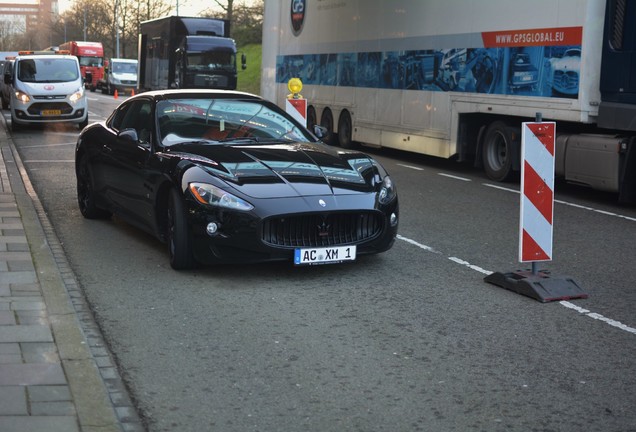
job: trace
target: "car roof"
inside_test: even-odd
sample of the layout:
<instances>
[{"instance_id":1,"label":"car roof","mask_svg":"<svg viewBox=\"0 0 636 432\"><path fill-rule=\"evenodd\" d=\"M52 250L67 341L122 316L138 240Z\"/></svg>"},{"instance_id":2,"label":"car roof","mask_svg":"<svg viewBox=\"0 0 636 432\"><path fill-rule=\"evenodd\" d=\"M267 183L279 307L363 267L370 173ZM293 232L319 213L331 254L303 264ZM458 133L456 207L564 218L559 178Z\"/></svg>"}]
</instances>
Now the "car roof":
<instances>
[{"instance_id":1,"label":"car roof","mask_svg":"<svg viewBox=\"0 0 636 432\"><path fill-rule=\"evenodd\" d=\"M209 89L171 89L169 90L156 90L145 92L141 92L130 98L128 100L145 97L151 97L157 100L176 98L192 98L207 97L234 98L261 100L266 100L259 96L244 92L231 90Z\"/></svg>"}]
</instances>

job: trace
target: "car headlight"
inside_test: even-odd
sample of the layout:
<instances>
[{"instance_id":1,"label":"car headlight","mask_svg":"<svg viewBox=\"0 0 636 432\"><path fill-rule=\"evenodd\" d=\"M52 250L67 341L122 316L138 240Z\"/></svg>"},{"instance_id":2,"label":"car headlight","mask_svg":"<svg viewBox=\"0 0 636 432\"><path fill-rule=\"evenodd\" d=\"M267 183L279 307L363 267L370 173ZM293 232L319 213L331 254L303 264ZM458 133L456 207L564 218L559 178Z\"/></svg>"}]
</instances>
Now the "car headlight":
<instances>
[{"instance_id":1,"label":"car headlight","mask_svg":"<svg viewBox=\"0 0 636 432\"><path fill-rule=\"evenodd\" d=\"M384 177L382 182L382 186L378 196L378 199L381 204L387 204L393 200L397 194L395 186L388 175Z\"/></svg>"},{"instance_id":2,"label":"car headlight","mask_svg":"<svg viewBox=\"0 0 636 432\"><path fill-rule=\"evenodd\" d=\"M189 186L190 191L194 197L199 203L229 209L241 211L248 211L253 209L253 206L247 202L219 188L209 184L201 183L190 183Z\"/></svg>"},{"instance_id":3,"label":"car headlight","mask_svg":"<svg viewBox=\"0 0 636 432\"><path fill-rule=\"evenodd\" d=\"M81 89L78 90L70 96L69 100L74 103L80 101L83 96L83 89L79 88Z\"/></svg>"},{"instance_id":4,"label":"car headlight","mask_svg":"<svg viewBox=\"0 0 636 432\"><path fill-rule=\"evenodd\" d=\"M19 91L15 91L15 96L18 101L19 102L23 103L27 103L30 102L30 98L28 94L24 92L17 90Z\"/></svg>"}]
</instances>

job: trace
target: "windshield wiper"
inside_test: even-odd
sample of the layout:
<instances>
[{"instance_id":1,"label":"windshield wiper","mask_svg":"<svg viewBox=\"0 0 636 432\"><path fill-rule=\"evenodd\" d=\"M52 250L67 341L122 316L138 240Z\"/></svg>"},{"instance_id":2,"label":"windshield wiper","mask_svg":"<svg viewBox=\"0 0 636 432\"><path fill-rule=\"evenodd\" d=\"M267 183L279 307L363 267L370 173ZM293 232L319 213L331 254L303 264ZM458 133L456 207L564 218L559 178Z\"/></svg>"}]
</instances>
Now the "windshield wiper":
<instances>
[{"instance_id":1,"label":"windshield wiper","mask_svg":"<svg viewBox=\"0 0 636 432\"><path fill-rule=\"evenodd\" d=\"M260 141L262 140L257 137L229 137L221 139L217 141L222 143L231 142L239 142L243 141L248 142L262 142Z\"/></svg>"}]
</instances>

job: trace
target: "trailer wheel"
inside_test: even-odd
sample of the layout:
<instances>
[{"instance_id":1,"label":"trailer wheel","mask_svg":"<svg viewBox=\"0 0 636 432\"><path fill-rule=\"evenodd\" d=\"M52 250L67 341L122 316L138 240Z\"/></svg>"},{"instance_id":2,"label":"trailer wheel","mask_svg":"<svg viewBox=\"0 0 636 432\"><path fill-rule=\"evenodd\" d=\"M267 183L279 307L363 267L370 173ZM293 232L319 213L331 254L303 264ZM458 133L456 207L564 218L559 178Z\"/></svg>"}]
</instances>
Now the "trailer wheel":
<instances>
[{"instance_id":1,"label":"trailer wheel","mask_svg":"<svg viewBox=\"0 0 636 432\"><path fill-rule=\"evenodd\" d=\"M352 122L351 117L348 111L344 110L340 115L338 123L338 135L339 143L342 148L349 149L354 147L354 144L352 140Z\"/></svg>"},{"instance_id":2,"label":"trailer wheel","mask_svg":"<svg viewBox=\"0 0 636 432\"><path fill-rule=\"evenodd\" d=\"M322 113L321 118L320 124L327 129L327 136L323 140L326 144L332 145L334 144L333 121L333 116L331 111L329 108L325 108Z\"/></svg>"},{"instance_id":3,"label":"trailer wheel","mask_svg":"<svg viewBox=\"0 0 636 432\"><path fill-rule=\"evenodd\" d=\"M515 154L513 147L514 145L511 130L503 121L495 121L489 126L485 136L482 151L482 158L485 172L490 179L501 182L512 180L513 174L513 154Z\"/></svg>"}]
</instances>

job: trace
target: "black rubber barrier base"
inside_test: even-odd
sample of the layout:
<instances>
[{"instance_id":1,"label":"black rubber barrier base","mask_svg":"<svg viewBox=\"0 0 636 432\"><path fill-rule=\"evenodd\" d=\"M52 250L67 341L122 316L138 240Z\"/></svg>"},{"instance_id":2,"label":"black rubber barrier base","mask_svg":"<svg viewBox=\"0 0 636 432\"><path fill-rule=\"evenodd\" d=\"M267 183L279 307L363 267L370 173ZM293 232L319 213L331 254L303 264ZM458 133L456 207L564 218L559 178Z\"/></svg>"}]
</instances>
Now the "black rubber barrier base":
<instances>
[{"instance_id":1,"label":"black rubber barrier base","mask_svg":"<svg viewBox=\"0 0 636 432\"><path fill-rule=\"evenodd\" d=\"M546 302L584 298L588 298L588 296L578 284L571 278L567 276L552 276L546 271L542 271L535 273L528 271L518 271L507 273L495 272L485 277L484 281L535 299L541 302Z\"/></svg>"}]
</instances>

